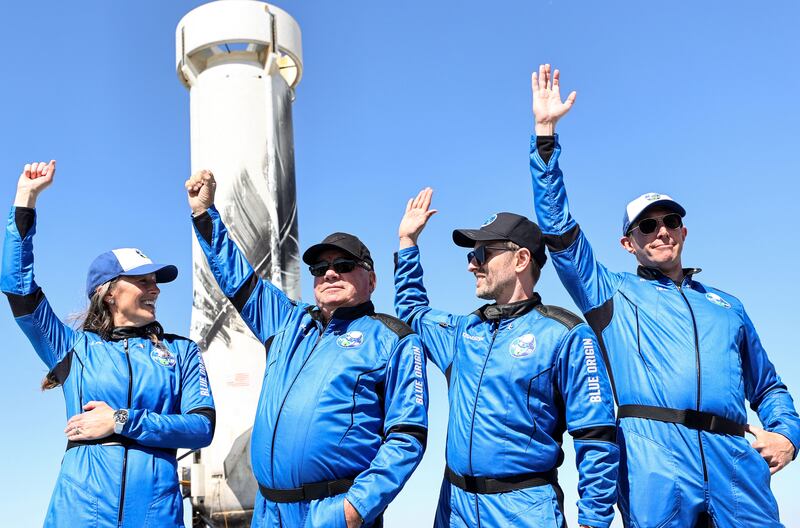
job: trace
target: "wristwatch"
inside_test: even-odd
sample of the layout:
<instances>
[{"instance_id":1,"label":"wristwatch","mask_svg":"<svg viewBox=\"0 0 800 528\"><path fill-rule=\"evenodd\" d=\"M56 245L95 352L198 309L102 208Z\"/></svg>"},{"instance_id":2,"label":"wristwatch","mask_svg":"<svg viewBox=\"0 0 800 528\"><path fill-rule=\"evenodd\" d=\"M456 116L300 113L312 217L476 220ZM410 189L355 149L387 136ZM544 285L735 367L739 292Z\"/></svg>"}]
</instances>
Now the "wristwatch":
<instances>
[{"instance_id":1,"label":"wristwatch","mask_svg":"<svg viewBox=\"0 0 800 528\"><path fill-rule=\"evenodd\" d=\"M128 420L129 414L127 409L120 409L115 411L113 416L114 418L114 434L121 434L125 425Z\"/></svg>"}]
</instances>

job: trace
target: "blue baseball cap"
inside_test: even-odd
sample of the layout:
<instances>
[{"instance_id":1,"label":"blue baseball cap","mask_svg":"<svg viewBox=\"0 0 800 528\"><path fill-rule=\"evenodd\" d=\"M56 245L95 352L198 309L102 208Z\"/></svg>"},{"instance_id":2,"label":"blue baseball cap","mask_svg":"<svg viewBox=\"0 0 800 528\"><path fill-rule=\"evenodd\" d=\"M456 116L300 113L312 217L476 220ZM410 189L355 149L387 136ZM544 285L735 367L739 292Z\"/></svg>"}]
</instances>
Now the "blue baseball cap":
<instances>
[{"instance_id":1,"label":"blue baseball cap","mask_svg":"<svg viewBox=\"0 0 800 528\"><path fill-rule=\"evenodd\" d=\"M649 192L640 196L628 203L625 209L623 220L623 236L627 236L632 225L648 210L654 207L659 206L664 207L677 213L683 218L686 214L685 209L676 201L666 194Z\"/></svg>"},{"instance_id":2,"label":"blue baseball cap","mask_svg":"<svg viewBox=\"0 0 800 528\"><path fill-rule=\"evenodd\" d=\"M138 249L134 248L120 248L103 253L93 260L89 268L87 276L86 288L87 296L91 298L97 287L120 276L134 276L155 273L157 283L163 283L170 282L176 279L178 271L174 265L156 264Z\"/></svg>"}]
</instances>

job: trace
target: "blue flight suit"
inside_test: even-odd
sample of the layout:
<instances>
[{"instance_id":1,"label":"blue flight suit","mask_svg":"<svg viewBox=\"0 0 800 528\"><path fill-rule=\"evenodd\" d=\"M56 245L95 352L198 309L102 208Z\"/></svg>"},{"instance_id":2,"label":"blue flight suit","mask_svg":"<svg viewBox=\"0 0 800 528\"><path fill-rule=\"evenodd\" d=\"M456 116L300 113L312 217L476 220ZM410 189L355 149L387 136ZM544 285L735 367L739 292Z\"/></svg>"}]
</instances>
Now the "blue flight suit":
<instances>
[{"instance_id":1,"label":"blue flight suit","mask_svg":"<svg viewBox=\"0 0 800 528\"><path fill-rule=\"evenodd\" d=\"M470 315L454 315L429 308L418 246L401 249L396 256L395 283L395 307L399 316L421 335L428 356L448 378L449 414L446 457L448 472L455 473L455 480L472 481L474 477L491 479L482 488L458 487L450 476L443 482L435 525L439 527L564 527L562 495L555 478L556 469L563 462L562 439L565 429L573 436L579 477L579 523L599 528L607 528L613 519L618 461L612 393L594 334L581 319L561 308L542 305L538 293L529 300L505 305L485 305ZM531 474L542 474L544 482L504 492L492 492L493 480L518 481Z\"/></svg>"},{"instance_id":2,"label":"blue flight suit","mask_svg":"<svg viewBox=\"0 0 800 528\"><path fill-rule=\"evenodd\" d=\"M139 329L130 327L116 329L109 341L92 332L74 330L59 320L34 278L33 236L35 232L35 210L16 206L10 213L5 235L0 286L8 298L16 321L50 371L47 377L63 387L67 418L84 412L83 406L90 401L105 401L112 409L128 409L129 417L121 433L93 441L69 442L43 526L50 528L100 527L155 528L184 527L182 498L177 475L176 448L196 449L211 443L215 418L214 404L201 354L194 341L175 335L162 333L158 322ZM159 334L160 344L155 346L146 333Z\"/></svg>"},{"instance_id":3,"label":"blue flight suit","mask_svg":"<svg viewBox=\"0 0 800 528\"><path fill-rule=\"evenodd\" d=\"M317 307L293 301L269 282L258 278L232 239L214 207L194 218L196 237L221 288L258 339L265 343L267 362L251 440L252 467L258 484L252 527L345 527L344 502L345 497L363 518L365 527L382 525L382 514L422 459L427 439L427 384L424 355L419 338L408 326L393 317L375 313L372 302L336 309L326 325ZM339 492L323 499L282 501L284 496L317 483Z\"/></svg>"},{"instance_id":4,"label":"blue flight suit","mask_svg":"<svg viewBox=\"0 0 800 528\"><path fill-rule=\"evenodd\" d=\"M530 163L537 216L559 277L597 335L611 373L620 412L619 439L621 453L619 506L627 527L692 527L699 518L709 516L718 527L749 526L780 527L777 504L769 488L770 476L768 465L740 431L747 419L745 398L757 413L765 429L786 436L796 448L800 443L800 422L791 397L775 371L741 302L731 295L696 281L697 269L686 269L683 281L677 284L657 270L640 266L636 274L611 272L597 260L584 234L570 213L561 170L558 164L561 148L556 137L531 138ZM647 406L650 413L679 415L685 423L632 416L625 409ZM715 428L730 429L729 433L708 431Z\"/></svg>"}]
</instances>

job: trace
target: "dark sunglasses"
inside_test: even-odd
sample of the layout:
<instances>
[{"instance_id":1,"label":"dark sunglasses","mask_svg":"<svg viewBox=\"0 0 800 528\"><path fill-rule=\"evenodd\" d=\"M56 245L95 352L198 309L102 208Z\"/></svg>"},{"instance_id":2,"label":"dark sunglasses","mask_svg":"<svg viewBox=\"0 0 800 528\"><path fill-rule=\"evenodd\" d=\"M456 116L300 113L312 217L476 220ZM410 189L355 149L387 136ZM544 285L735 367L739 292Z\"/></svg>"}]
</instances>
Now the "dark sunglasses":
<instances>
[{"instance_id":1,"label":"dark sunglasses","mask_svg":"<svg viewBox=\"0 0 800 528\"><path fill-rule=\"evenodd\" d=\"M682 227L682 219L680 215L676 213L671 213L660 217L647 218L640 221L631 230L639 229L640 233L647 235L651 234L658 229L659 225L663 224L668 229L676 229Z\"/></svg>"},{"instance_id":2,"label":"dark sunglasses","mask_svg":"<svg viewBox=\"0 0 800 528\"><path fill-rule=\"evenodd\" d=\"M347 273L353 271L356 266L364 267L361 263L353 259L337 258L330 262L326 261L322 261L309 266L310 273L315 277L320 277L325 275L328 269L332 268L338 274Z\"/></svg>"},{"instance_id":3,"label":"dark sunglasses","mask_svg":"<svg viewBox=\"0 0 800 528\"><path fill-rule=\"evenodd\" d=\"M511 249L506 247L498 247L480 246L467 254L467 260L469 265L474 259L478 266L482 266L489 258L487 254L486 250L503 251L515 251Z\"/></svg>"}]
</instances>

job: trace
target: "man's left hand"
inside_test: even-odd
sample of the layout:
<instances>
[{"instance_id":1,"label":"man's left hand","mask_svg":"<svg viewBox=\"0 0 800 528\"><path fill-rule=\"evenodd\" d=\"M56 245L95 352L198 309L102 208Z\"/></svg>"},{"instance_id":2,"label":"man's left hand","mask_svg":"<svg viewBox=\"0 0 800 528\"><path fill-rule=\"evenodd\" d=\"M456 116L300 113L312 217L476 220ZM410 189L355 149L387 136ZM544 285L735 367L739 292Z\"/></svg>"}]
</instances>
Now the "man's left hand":
<instances>
[{"instance_id":1,"label":"man's left hand","mask_svg":"<svg viewBox=\"0 0 800 528\"><path fill-rule=\"evenodd\" d=\"M357 528L362 525L363 521L359 513L351 504L347 499L344 499L344 509L347 528Z\"/></svg>"},{"instance_id":2,"label":"man's left hand","mask_svg":"<svg viewBox=\"0 0 800 528\"><path fill-rule=\"evenodd\" d=\"M791 462L793 458L795 449L792 443L784 436L780 434L767 431L755 425L747 425L746 430L755 437L755 441L750 445L755 448L768 464L771 474L774 474L783 468Z\"/></svg>"}]
</instances>

